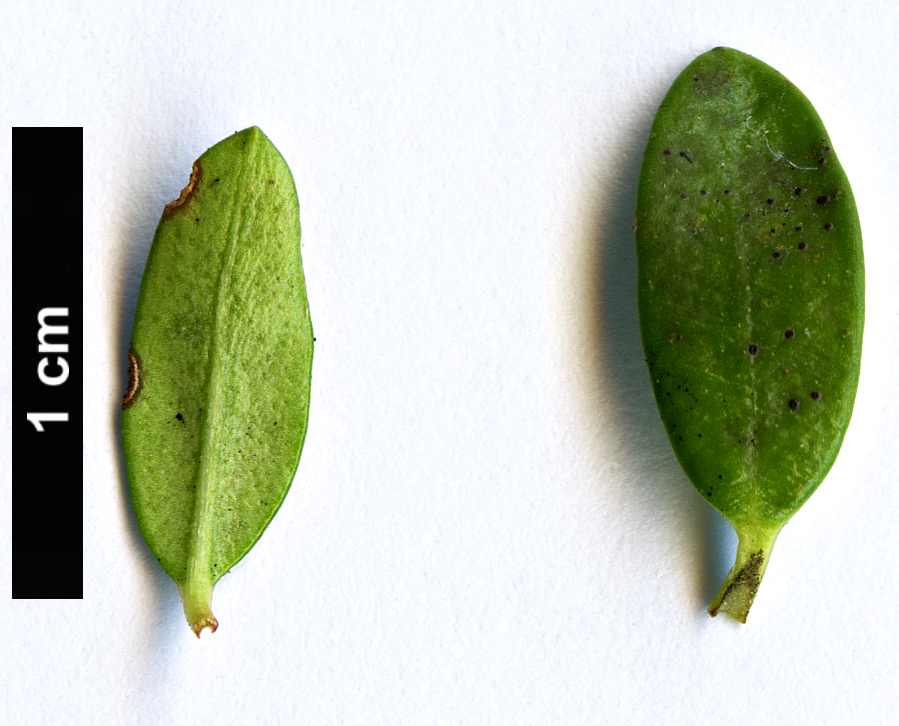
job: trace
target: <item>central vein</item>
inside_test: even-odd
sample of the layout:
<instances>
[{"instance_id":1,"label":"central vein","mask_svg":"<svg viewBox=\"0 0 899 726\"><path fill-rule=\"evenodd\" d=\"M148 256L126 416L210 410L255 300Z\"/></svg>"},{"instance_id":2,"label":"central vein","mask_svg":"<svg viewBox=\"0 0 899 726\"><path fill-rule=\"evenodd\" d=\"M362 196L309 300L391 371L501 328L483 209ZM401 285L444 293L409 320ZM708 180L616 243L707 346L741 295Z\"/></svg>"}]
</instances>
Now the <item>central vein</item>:
<instances>
[{"instance_id":1,"label":"central vein","mask_svg":"<svg viewBox=\"0 0 899 726\"><path fill-rule=\"evenodd\" d=\"M195 480L196 489L191 536L188 550L187 579L189 583L214 583L212 555L213 543L213 501L216 487L220 485L216 453L219 449L217 439L222 428L219 424L224 411L219 390L227 375L229 356L222 330L230 308L234 252L241 226L239 198L243 184L243 177L246 167L246 156L244 156L234 182L234 192L230 207L231 211L226 232L226 244L212 304L213 320L205 385L202 390L207 407L201 426L200 458Z\"/></svg>"}]
</instances>

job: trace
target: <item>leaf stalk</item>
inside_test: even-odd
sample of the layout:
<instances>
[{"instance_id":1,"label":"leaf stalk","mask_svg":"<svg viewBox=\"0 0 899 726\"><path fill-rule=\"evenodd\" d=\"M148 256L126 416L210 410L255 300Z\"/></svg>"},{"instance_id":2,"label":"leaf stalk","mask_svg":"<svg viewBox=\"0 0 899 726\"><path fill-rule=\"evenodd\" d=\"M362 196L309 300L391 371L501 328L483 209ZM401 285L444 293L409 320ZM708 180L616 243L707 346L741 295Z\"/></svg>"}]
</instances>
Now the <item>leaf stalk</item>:
<instances>
[{"instance_id":1,"label":"leaf stalk","mask_svg":"<svg viewBox=\"0 0 899 726\"><path fill-rule=\"evenodd\" d=\"M181 595L185 615L189 625L199 639L202 630L207 627L213 632L217 629L218 623L211 610L211 604L213 585L211 578L202 578L188 577L184 582L177 584Z\"/></svg>"},{"instance_id":2,"label":"leaf stalk","mask_svg":"<svg viewBox=\"0 0 899 726\"><path fill-rule=\"evenodd\" d=\"M769 561L772 550L782 525L771 530L758 527L735 527L738 535L738 545L735 563L724 581L718 594L708 608L709 613L713 618L720 612L726 613L741 623L745 624Z\"/></svg>"}]
</instances>

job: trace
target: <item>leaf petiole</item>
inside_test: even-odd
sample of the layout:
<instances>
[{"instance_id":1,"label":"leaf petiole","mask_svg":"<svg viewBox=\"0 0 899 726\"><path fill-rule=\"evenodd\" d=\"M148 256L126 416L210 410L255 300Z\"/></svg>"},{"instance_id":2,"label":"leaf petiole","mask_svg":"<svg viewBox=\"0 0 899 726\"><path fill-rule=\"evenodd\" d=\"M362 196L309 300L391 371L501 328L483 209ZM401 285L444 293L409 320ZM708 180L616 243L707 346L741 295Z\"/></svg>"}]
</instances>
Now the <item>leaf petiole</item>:
<instances>
[{"instance_id":1,"label":"leaf petiole","mask_svg":"<svg viewBox=\"0 0 899 726\"><path fill-rule=\"evenodd\" d=\"M762 580L774 545L782 525L769 529L756 526L737 526L738 544L735 563L725 580L718 594L708 608L709 613L713 618L720 612L726 613L744 625Z\"/></svg>"},{"instance_id":2,"label":"leaf petiole","mask_svg":"<svg viewBox=\"0 0 899 726\"><path fill-rule=\"evenodd\" d=\"M184 612L188 623L198 638L202 630L208 626L213 633L217 629L218 623L211 610L211 604L213 585L211 578L199 578L189 577L182 583L178 583L178 588L182 598Z\"/></svg>"}]
</instances>

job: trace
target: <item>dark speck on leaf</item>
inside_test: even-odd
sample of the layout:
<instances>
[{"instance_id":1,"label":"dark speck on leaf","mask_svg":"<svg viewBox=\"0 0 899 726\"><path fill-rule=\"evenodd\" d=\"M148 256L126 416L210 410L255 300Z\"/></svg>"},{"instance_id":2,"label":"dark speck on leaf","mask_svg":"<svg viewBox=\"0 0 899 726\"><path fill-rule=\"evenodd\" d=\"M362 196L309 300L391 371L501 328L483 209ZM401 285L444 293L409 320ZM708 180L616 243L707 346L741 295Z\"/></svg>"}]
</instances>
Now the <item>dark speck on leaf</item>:
<instances>
[{"instance_id":1,"label":"dark speck on leaf","mask_svg":"<svg viewBox=\"0 0 899 726\"><path fill-rule=\"evenodd\" d=\"M785 338L790 339L794 338L795 336L795 330L791 329L788 329L785 333Z\"/></svg>"},{"instance_id":2,"label":"dark speck on leaf","mask_svg":"<svg viewBox=\"0 0 899 726\"><path fill-rule=\"evenodd\" d=\"M663 155L667 157L670 157L671 155L671 151L667 149L666 148L663 152Z\"/></svg>"},{"instance_id":3,"label":"dark speck on leaf","mask_svg":"<svg viewBox=\"0 0 899 726\"><path fill-rule=\"evenodd\" d=\"M758 354L759 350L759 346L755 344L751 344L748 349L749 354L754 356Z\"/></svg>"},{"instance_id":4,"label":"dark speck on leaf","mask_svg":"<svg viewBox=\"0 0 899 726\"><path fill-rule=\"evenodd\" d=\"M810 396L811 396L812 400L817 401L821 400L821 393L816 390L811 392Z\"/></svg>"},{"instance_id":5,"label":"dark speck on leaf","mask_svg":"<svg viewBox=\"0 0 899 726\"><path fill-rule=\"evenodd\" d=\"M824 230L830 230L833 228L833 224L829 222L824 225Z\"/></svg>"},{"instance_id":6,"label":"dark speck on leaf","mask_svg":"<svg viewBox=\"0 0 899 726\"><path fill-rule=\"evenodd\" d=\"M804 250L807 248L807 244L804 242L802 242L798 244L798 249L803 250Z\"/></svg>"},{"instance_id":7,"label":"dark speck on leaf","mask_svg":"<svg viewBox=\"0 0 899 726\"><path fill-rule=\"evenodd\" d=\"M795 411L799 410L800 406L801 405L799 400L797 399L791 399L789 402L789 406L790 410L795 412Z\"/></svg>"},{"instance_id":8,"label":"dark speck on leaf","mask_svg":"<svg viewBox=\"0 0 899 726\"><path fill-rule=\"evenodd\" d=\"M773 205L775 202L776 201L772 198L768 198L767 200L767 204L769 205Z\"/></svg>"},{"instance_id":9,"label":"dark speck on leaf","mask_svg":"<svg viewBox=\"0 0 899 726\"><path fill-rule=\"evenodd\" d=\"M801 196L805 193L805 189L801 187L797 187L794 191L797 196Z\"/></svg>"},{"instance_id":10,"label":"dark speck on leaf","mask_svg":"<svg viewBox=\"0 0 899 726\"><path fill-rule=\"evenodd\" d=\"M774 259L778 259L782 256L781 255L780 251L774 251L773 253L773 257Z\"/></svg>"},{"instance_id":11,"label":"dark speck on leaf","mask_svg":"<svg viewBox=\"0 0 899 726\"><path fill-rule=\"evenodd\" d=\"M828 195L822 195L817 198L817 203L821 205L827 204L830 200L830 196Z\"/></svg>"}]
</instances>

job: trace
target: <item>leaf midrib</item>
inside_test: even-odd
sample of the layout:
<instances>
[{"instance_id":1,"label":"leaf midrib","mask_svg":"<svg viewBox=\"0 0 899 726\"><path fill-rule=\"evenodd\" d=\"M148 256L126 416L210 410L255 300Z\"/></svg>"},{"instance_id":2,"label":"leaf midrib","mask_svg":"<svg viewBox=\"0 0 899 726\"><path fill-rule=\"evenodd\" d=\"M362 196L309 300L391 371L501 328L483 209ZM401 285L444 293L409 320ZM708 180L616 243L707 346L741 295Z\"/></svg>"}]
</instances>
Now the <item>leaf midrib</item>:
<instances>
[{"instance_id":1,"label":"leaf midrib","mask_svg":"<svg viewBox=\"0 0 899 726\"><path fill-rule=\"evenodd\" d=\"M221 322L229 305L227 296L222 291L231 286L234 250L241 225L239 197L243 186L242 182L247 168L247 159L251 152L248 147L241 155L239 168L235 176L234 190L227 230L227 245L223 255L223 264L218 277L213 305L212 338L209 349L209 362L206 380L201 391L205 392L206 414L201 420L201 439L197 472L195 479L196 494L192 519L192 530L188 549L187 580L195 582L208 581L212 583L216 579L212 570L212 557L211 506L216 482L212 466L217 445L216 434L223 428L218 425L222 410L219 401L218 393L221 379L222 359Z\"/></svg>"}]
</instances>

